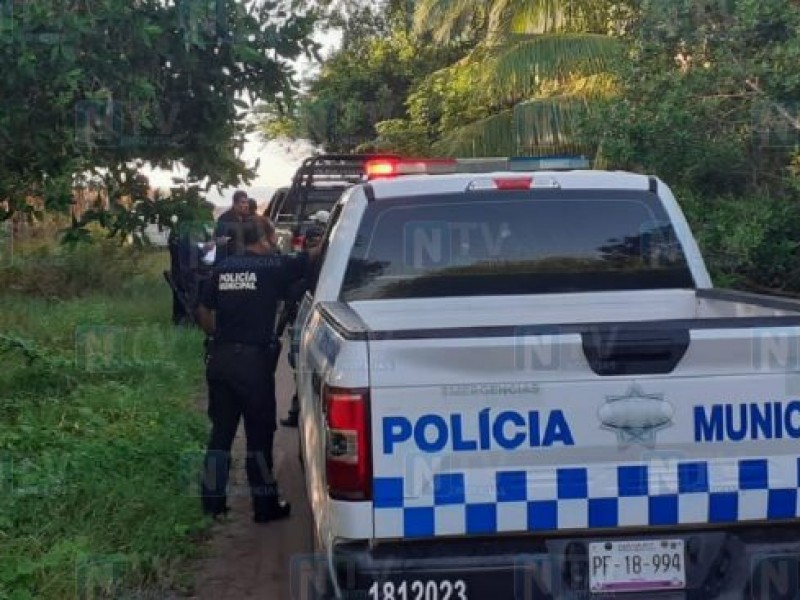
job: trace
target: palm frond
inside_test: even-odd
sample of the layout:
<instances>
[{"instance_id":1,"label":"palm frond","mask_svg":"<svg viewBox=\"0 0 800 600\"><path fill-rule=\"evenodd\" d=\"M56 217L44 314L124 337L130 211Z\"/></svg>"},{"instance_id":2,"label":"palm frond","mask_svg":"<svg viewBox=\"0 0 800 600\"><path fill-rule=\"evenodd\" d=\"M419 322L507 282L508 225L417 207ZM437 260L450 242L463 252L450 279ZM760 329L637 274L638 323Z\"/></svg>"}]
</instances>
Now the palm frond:
<instances>
[{"instance_id":1,"label":"palm frond","mask_svg":"<svg viewBox=\"0 0 800 600\"><path fill-rule=\"evenodd\" d=\"M555 96L548 98L540 98L515 105L513 127L516 140L517 152L522 155L534 155L552 153L583 153L587 150L576 141L578 118L591 108L591 104L582 99L569 96Z\"/></svg>"},{"instance_id":2,"label":"palm frond","mask_svg":"<svg viewBox=\"0 0 800 600\"><path fill-rule=\"evenodd\" d=\"M443 137L433 145L434 152L439 155L454 157L511 156L514 150L513 125L513 111L509 109L500 113L462 127L455 130Z\"/></svg>"},{"instance_id":3,"label":"palm frond","mask_svg":"<svg viewBox=\"0 0 800 600\"><path fill-rule=\"evenodd\" d=\"M496 49L495 56L485 70L484 85L499 99L513 99L534 95L543 79L563 80L573 74L589 75L605 71L620 49L619 41L609 36L594 34L547 34L543 35L512 36L507 43Z\"/></svg>"},{"instance_id":4,"label":"palm frond","mask_svg":"<svg viewBox=\"0 0 800 600\"><path fill-rule=\"evenodd\" d=\"M603 32L607 23L609 4L606 0L497 0L493 2L492 25L504 34L515 33L537 34L560 32Z\"/></svg>"},{"instance_id":5,"label":"palm frond","mask_svg":"<svg viewBox=\"0 0 800 600\"><path fill-rule=\"evenodd\" d=\"M489 16L489 30L499 38L515 32L520 33L544 33L556 30L558 25L561 21L560 17L563 13L564 0L541 0L537 1L525 0L496 0L492 4Z\"/></svg>"},{"instance_id":6,"label":"palm frond","mask_svg":"<svg viewBox=\"0 0 800 600\"><path fill-rule=\"evenodd\" d=\"M583 100L564 96L537 99L521 103L510 109L460 128L445 136L434 144L434 150L442 155L467 157L478 156L523 156L557 154L584 154L591 151L576 140L578 118L585 111L591 109L591 105Z\"/></svg>"},{"instance_id":7,"label":"palm frond","mask_svg":"<svg viewBox=\"0 0 800 600\"><path fill-rule=\"evenodd\" d=\"M453 39L465 22L485 7L485 3L480 0L422 0L415 5L413 27L416 34L431 33L436 42L443 43Z\"/></svg>"},{"instance_id":8,"label":"palm frond","mask_svg":"<svg viewBox=\"0 0 800 600\"><path fill-rule=\"evenodd\" d=\"M604 72L585 76L572 77L560 83L557 87L557 95L579 98L589 101L599 99L608 99L614 96L618 91L619 82L615 76L608 72Z\"/></svg>"}]
</instances>

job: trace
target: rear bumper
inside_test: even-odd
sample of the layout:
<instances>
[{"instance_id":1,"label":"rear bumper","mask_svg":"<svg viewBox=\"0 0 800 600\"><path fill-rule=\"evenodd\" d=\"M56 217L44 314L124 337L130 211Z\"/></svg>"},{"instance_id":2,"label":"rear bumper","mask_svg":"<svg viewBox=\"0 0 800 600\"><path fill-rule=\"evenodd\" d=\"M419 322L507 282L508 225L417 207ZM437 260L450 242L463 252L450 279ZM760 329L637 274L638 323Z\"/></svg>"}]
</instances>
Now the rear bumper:
<instances>
[{"instance_id":1,"label":"rear bumper","mask_svg":"<svg viewBox=\"0 0 800 600\"><path fill-rule=\"evenodd\" d=\"M696 600L727 599L768 600L800 599L800 522L733 529L679 530L648 530L641 535L609 532L606 536L592 532L592 536L543 538L535 536L458 538L378 544L370 548L366 542L339 543L332 548L336 583L343 599L384 599L368 592L377 581L379 588L386 582L392 582L396 594L401 582L463 581L468 591L468 599L513 600L549 600L617 598L628 600L660 598L672 600ZM642 540L652 538L684 539L686 547L687 588L679 592L620 593L599 595L590 593L588 585L588 542L622 539ZM440 586L440 593L429 598L448 598ZM461 597L453 591L449 598L456 599ZM417 597L409 590L407 598Z\"/></svg>"}]
</instances>

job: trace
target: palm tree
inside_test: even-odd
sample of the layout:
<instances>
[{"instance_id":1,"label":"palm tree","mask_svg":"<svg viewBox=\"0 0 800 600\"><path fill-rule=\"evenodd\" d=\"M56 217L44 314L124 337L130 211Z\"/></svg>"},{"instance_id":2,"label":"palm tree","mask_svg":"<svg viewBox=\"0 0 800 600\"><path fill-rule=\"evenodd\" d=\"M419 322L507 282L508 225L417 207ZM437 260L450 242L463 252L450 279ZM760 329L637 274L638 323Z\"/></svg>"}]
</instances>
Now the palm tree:
<instances>
[{"instance_id":1,"label":"palm tree","mask_svg":"<svg viewBox=\"0 0 800 600\"><path fill-rule=\"evenodd\" d=\"M613 92L613 81L609 73L609 65L618 55L620 45L610 30L612 19L610 0L419 0L415 12L415 29L418 34L431 36L434 41L445 43L479 32L481 41L463 61L436 74L441 79L470 66L479 74L469 87L475 103L488 109L485 117L445 133L436 146L438 151L452 155L521 154L580 151L572 140L577 116L593 99Z\"/></svg>"}]
</instances>

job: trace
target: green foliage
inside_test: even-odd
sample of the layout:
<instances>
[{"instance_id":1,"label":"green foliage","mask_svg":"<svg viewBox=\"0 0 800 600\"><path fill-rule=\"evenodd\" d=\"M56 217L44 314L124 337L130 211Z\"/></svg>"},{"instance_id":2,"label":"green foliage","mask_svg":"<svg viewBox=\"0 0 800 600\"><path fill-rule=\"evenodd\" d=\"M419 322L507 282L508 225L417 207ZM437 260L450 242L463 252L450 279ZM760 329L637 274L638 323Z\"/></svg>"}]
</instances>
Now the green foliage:
<instances>
[{"instance_id":1,"label":"green foliage","mask_svg":"<svg viewBox=\"0 0 800 600\"><path fill-rule=\"evenodd\" d=\"M195 537L207 529L192 482L205 435L205 420L193 403L202 380L202 338L195 330L175 329L168 322L170 293L158 274L168 260L163 252L137 260L139 275L119 295L100 290L71 299L51 300L16 294L0 295L0 352L4 367L0 374L0 465L0 597L63 600L93 597L122 597L126 590L161 591L186 586L179 563L196 552ZM108 249L97 245L86 256L86 268L92 270Z\"/></svg>"},{"instance_id":2,"label":"green foliage","mask_svg":"<svg viewBox=\"0 0 800 600\"><path fill-rule=\"evenodd\" d=\"M374 141L365 143L355 149L360 152L378 152L395 153L407 156L424 157L428 156L432 151L428 134L423 128L402 119L393 119L379 122L375 124L377 136Z\"/></svg>"},{"instance_id":3,"label":"green foliage","mask_svg":"<svg viewBox=\"0 0 800 600\"><path fill-rule=\"evenodd\" d=\"M633 74L622 95L594 105L583 124L583 138L588 144L599 139L598 158L601 163L616 168L653 173L673 184L708 193L734 192L747 185L752 176L752 169L760 159L752 145L751 124L752 106L732 80L720 75L719 70L701 68L682 74L675 68L656 71L643 80Z\"/></svg>"},{"instance_id":4,"label":"green foliage","mask_svg":"<svg viewBox=\"0 0 800 600\"><path fill-rule=\"evenodd\" d=\"M702 196L684 189L678 195L700 245L716 286L752 287L783 291L800 291L800 241L800 197L778 197L766 195L727 195L715 197Z\"/></svg>"},{"instance_id":5,"label":"green foliage","mask_svg":"<svg viewBox=\"0 0 800 600\"><path fill-rule=\"evenodd\" d=\"M289 61L316 48L309 40L313 19L299 12L287 17L276 3L248 3L233 1L179 0L167 3L154 0L42 0L35 2L0 2L0 61L3 65L0 95L0 221L19 211L32 213L31 198L40 199L45 209L64 210L69 204L76 175L105 170L116 172L137 158L165 168L180 160L188 168L190 180L231 185L254 175L239 158L237 148L248 128L244 121L245 98L289 100L295 91Z\"/></svg>"},{"instance_id":6,"label":"green foliage","mask_svg":"<svg viewBox=\"0 0 800 600\"><path fill-rule=\"evenodd\" d=\"M78 242L92 240L89 230L99 225L111 238L118 237L139 247L149 244L144 230L151 225L158 226L159 231L175 229L175 224L196 223L200 225L214 223L213 204L204 200L198 185L191 185L184 188L174 187L166 194L158 192L150 196L147 182L136 174L135 169L123 168L106 176L103 185L108 194L108 208L96 207L85 212L80 219L73 219L71 227L64 231L64 241L73 245Z\"/></svg>"},{"instance_id":7,"label":"green foliage","mask_svg":"<svg viewBox=\"0 0 800 600\"><path fill-rule=\"evenodd\" d=\"M607 33L618 20L615 3L593 0L567 2L556 0L535 3L511 0L498 0L488 3L469 0L424 0L417 5L415 24L417 33L430 32L436 40L451 40L476 30L476 23L481 23L477 42L467 58L438 73L433 74L414 90L409 99L409 113L415 126L429 125L439 150L454 155L541 153L574 151L574 133L579 113L572 108L590 99L606 84L596 76L606 72L619 53L619 41Z\"/></svg>"},{"instance_id":8,"label":"green foliage","mask_svg":"<svg viewBox=\"0 0 800 600\"><path fill-rule=\"evenodd\" d=\"M800 255L796 240L800 239L800 189L797 185L797 173L789 169L800 138L800 125L797 121L800 94L794 66L800 49L800 7L775 0L720 0L661 2L645 2L623 39L630 53L616 65L617 94L585 111L580 125L582 143L597 148L598 166L654 173L681 192L677 195L687 213L717 284L789 291L800 290Z\"/></svg>"},{"instance_id":9,"label":"green foliage","mask_svg":"<svg viewBox=\"0 0 800 600\"><path fill-rule=\"evenodd\" d=\"M297 108L290 112L268 107L262 130L268 138L307 138L333 152L369 148L426 154L433 152L457 155L496 154L554 150L565 151L575 146L571 131L577 119L573 100L584 100L598 87L596 77L616 55L620 45L606 33L614 18L611 2L592 0L566 3L554 0L540 3L498 0L489 3L472 0L421 0L413 4L413 32L409 30L408 12L394 10L386 20L369 20L373 13L364 7L360 25L348 28L343 48L326 61ZM545 124L548 131L533 131L533 127Z\"/></svg>"},{"instance_id":10,"label":"green foliage","mask_svg":"<svg viewBox=\"0 0 800 600\"><path fill-rule=\"evenodd\" d=\"M408 97L407 104L410 121L416 126L427 130L431 143L469 124L491 116L492 114L485 88L474 84L480 80L483 66L479 60L466 58L433 73L415 85Z\"/></svg>"},{"instance_id":11,"label":"green foliage","mask_svg":"<svg viewBox=\"0 0 800 600\"><path fill-rule=\"evenodd\" d=\"M378 147L389 149L389 131L398 132L398 121L406 117L405 100L413 85L424 77L464 55L464 45L435 46L411 34L407 28L407 7L399 3L388 16L369 27L363 25L345 27L350 32L343 46L325 61L318 76L309 83L308 89L297 105L289 108L273 103L261 108L264 118L260 129L267 139L285 138L308 139L330 151L351 151L357 148ZM375 126L382 121L395 121L380 132ZM351 20L358 20L360 14L357 10Z\"/></svg>"}]
</instances>

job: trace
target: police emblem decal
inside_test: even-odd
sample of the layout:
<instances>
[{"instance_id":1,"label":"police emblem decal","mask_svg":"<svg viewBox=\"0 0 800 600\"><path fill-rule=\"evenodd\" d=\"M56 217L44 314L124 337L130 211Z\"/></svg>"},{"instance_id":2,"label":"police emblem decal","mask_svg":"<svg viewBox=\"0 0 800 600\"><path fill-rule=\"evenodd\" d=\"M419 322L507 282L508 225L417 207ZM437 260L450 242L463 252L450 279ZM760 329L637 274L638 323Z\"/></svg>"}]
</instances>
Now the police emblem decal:
<instances>
[{"instance_id":1,"label":"police emblem decal","mask_svg":"<svg viewBox=\"0 0 800 600\"><path fill-rule=\"evenodd\" d=\"M633 383L623 395L606 397L606 402L598 409L598 417L601 423L601 428L616 433L620 446L626 447L632 444L638 444L649 447L654 447L657 432L672 425L672 418L674 414L674 407L664 399L662 394L646 394L637 383Z\"/></svg>"}]
</instances>

